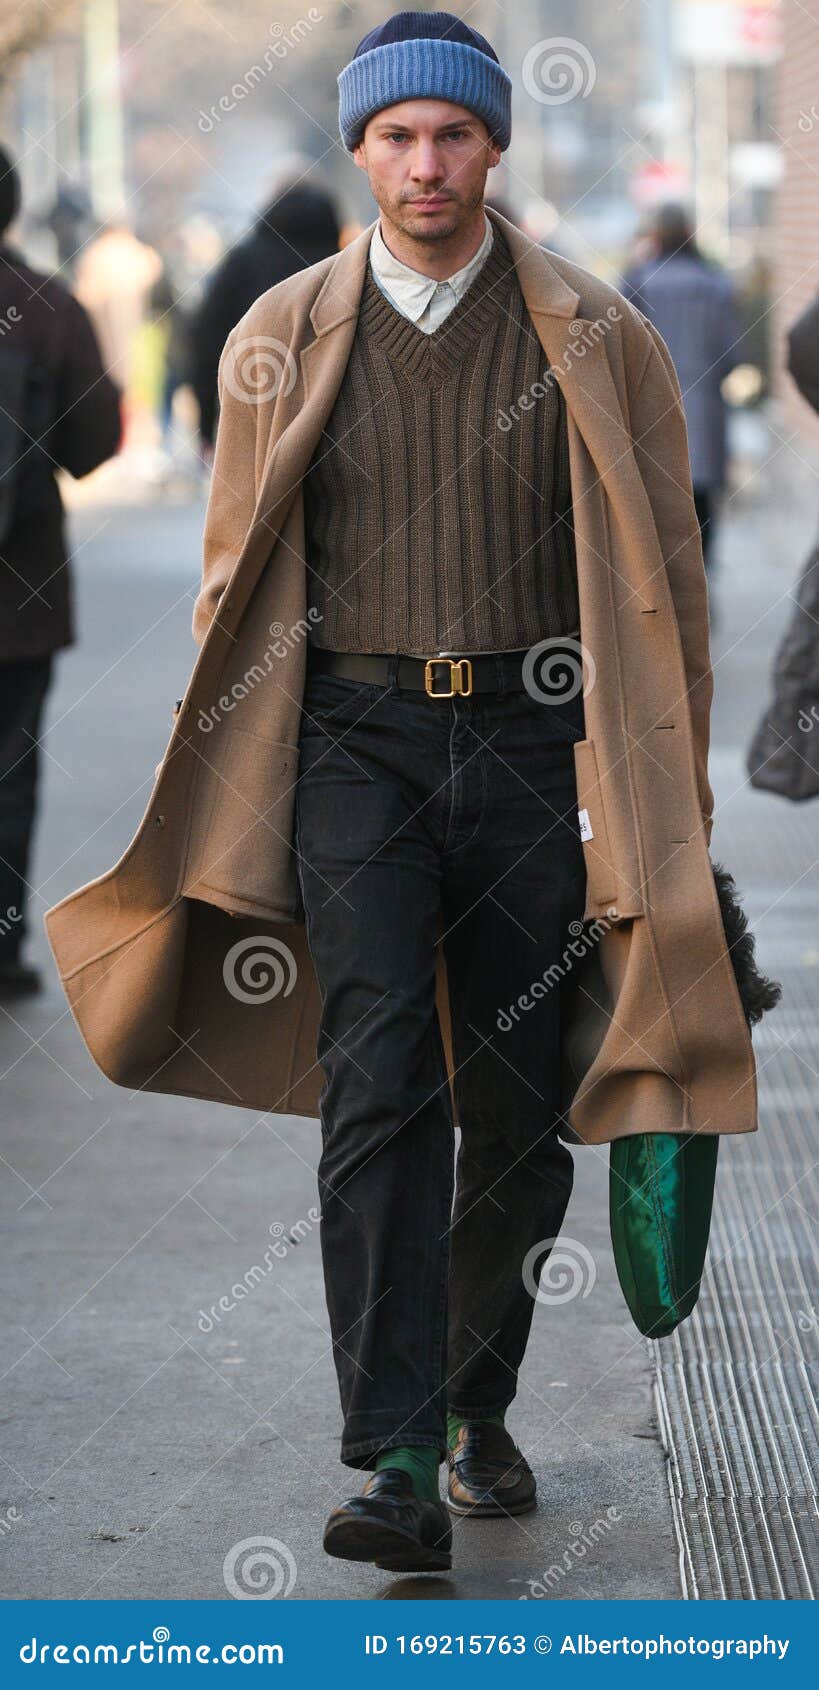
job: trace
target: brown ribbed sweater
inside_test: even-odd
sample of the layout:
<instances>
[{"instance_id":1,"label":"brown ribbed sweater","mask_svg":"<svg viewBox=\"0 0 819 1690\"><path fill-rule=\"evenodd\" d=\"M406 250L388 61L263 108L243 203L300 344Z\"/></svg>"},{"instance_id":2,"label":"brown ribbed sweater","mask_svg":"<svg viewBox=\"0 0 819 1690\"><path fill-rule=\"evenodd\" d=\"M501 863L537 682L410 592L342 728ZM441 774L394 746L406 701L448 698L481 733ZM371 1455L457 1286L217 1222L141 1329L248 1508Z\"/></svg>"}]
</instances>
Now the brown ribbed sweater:
<instances>
[{"instance_id":1,"label":"brown ribbed sweater","mask_svg":"<svg viewBox=\"0 0 819 1690\"><path fill-rule=\"evenodd\" d=\"M496 228L492 249L469 287L436 331L427 335L390 304L367 266L357 328L342 384L304 481L308 602L319 615L310 634L316 644L342 650L431 654L441 650L473 652L527 647L544 638L575 633L580 628L564 398L557 381L549 381L505 432L497 419L542 377L548 363L523 299L505 239Z\"/></svg>"}]
</instances>

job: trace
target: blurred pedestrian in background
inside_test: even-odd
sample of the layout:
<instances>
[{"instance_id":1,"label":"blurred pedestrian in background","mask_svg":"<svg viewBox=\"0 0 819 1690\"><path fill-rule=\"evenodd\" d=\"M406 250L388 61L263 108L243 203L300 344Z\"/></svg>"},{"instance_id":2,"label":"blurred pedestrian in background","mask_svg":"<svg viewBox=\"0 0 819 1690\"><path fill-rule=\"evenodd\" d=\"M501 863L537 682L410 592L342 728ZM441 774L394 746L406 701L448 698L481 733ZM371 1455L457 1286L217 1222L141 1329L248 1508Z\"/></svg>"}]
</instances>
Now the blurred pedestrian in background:
<instances>
[{"instance_id":1,"label":"blurred pedestrian in background","mask_svg":"<svg viewBox=\"0 0 819 1690\"><path fill-rule=\"evenodd\" d=\"M751 786L771 791L796 802L819 795L819 544L817 540L802 571L790 620L775 655L772 674L773 696L755 731L746 757ZM787 367L805 401L819 414L819 294L791 326L787 338Z\"/></svg>"},{"instance_id":2,"label":"blurred pedestrian in background","mask_svg":"<svg viewBox=\"0 0 819 1690\"><path fill-rule=\"evenodd\" d=\"M123 393L123 420L127 442L132 416L141 414L141 407L133 390L136 374L135 355L139 348L139 334L149 309L151 291L162 275L162 260L154 248L138 238L120 216L109 220L78 258L75 269L74 293L89 314L106 369Z\"/></svg>"},{"instance_id":3,"label":"blurred pedestrian in background","mask_svg":"<svg viewBox=\"0 0 819 1690\"><path fill-rule=\"evenodd\" d=\"M26 931L27 874L36 807L40 723L56 650L74 642L73 610L60 495L54 472L61 468L80 478L117 451L121 425L118 390L104 370L98 345L85 311L61 284L30 269L5 236L20 206L18 176L9 158L0 148L0 995L9 996L37 990L40 976L21 960L21 944Z\"/></svg>"},{"instance_id":4,"label":"blurred pedestrian in background","mask_svg":"<svg viewBox=\"0 0 819 1690\"><path fill-rule=\"evenodd\" d=\"M284 183L257 221L249 235L229 251L214 273L193 323L193 384L199 406L201 440L209 449L214 443L217 418L217 375L219 359L228 335L257 297L288 276L339 250L341 227L336 205L328 192L301 182Z\"/></svg>"},{"instance_id":5,"label":"blurred pedestrian in background","mask_svg":"<svg viewBox=\"0 0 819 1690\"><path fill-rule=\"evenodd\" d=\"M720 383L741 360L742 331L733 285L728 275L699 250L691 220L682 205L668 204L657 208L647 233L652 250L624 274L620 291L655 324L671 352L682 391L688 433L694 500L700 527L706 571L712 569L714 525L718 497L725 484L727 463L726 410Z\"/></svg>"},{"instance_id":6,"label":"blurred pedestrian in background","mask_svg":"<svg viewBox=\"0 0 819 1690\"><path fill-rule=\"evenodd\" d=\"M132 347L130 396L132 419L139 414L153 424L151 429L141 429L147 444L139 459L140 475L161 481L173 474L176 449L184 446L184 433L174 433L174 396L190 380L191 356L190 334L192 315L180 293L168 264L163 259L163 268L149 295L143 320L136 333ZM149 444L153 433L156 437L156 446Z\"/></svg>"}]
</instances>

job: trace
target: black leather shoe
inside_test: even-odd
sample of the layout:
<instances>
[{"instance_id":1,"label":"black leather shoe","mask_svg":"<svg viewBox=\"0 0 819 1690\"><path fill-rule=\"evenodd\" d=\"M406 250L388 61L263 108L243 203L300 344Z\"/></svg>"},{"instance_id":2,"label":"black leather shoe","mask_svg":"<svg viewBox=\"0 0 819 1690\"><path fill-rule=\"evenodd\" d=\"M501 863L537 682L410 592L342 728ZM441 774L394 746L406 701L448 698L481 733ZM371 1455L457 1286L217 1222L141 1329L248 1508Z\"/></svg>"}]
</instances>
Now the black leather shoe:
<instances>
[{"instance_id":1,"label":"black leather shoe","mask_svg":"<svg viewBox=\"0 0 819 1690\"><path fill-rule=\"evenodd\" d=\"M536 1505L536 1482L530 1467L505 1428L487 1421L466 1421L461 1427L456 1448L448 1452L449 1473L448 1490L448 1506L456 1514L476 1517L513 1515L531 1511Z\"/></svg>"},{"instance_id":2,"label":"black leather shoe","mask_svg":"<svg viewBox=\"0 0 819 1690\"><path fill-rule=\"evenodd\" d=\"M410 1475L402 1469L386 1468L372 1474L361 1493L336 1507L328 1517L322 1545L327 1553L340 1558L373 1563L384 1570L399 1572L442 1571L451 1568L452 1528L443 1502L420 1501L415 1495Z\"/></svg>"}]
</instances>

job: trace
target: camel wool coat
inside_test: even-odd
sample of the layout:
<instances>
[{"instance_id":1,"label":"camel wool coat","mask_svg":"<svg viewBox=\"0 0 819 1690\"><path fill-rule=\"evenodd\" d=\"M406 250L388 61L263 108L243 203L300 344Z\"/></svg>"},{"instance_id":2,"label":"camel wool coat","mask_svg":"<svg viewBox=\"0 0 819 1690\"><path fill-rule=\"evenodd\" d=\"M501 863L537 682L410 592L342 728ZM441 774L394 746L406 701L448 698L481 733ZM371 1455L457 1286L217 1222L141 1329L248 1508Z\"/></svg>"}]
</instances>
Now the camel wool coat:
<instances>
[{"instance_id":1,"label":"camel wool coat","mask_svg":"<svg viewBox=\"0 0 819 1690\"><path fill-rule=\"evenodd\" d=\"M45 929L71 1010L94 1063L117 1085L315 1118L324 1077L315 1057L320 995L308 948L292 836L308 629L302 481L340 386L353 341L373 223L344 249L282 281L259 298L229 335L219 366L221 413L205 527L202 582L192 622L199 651L138 831L115 866L46 910ZM564 984L570 998L562 1054L565 1135L597 1144L641 1132L738 1133L757 1129L755 1060L725 939L709 856L713 800L707 769L712 684L705 575L691 484L684 410L671 356L658 331L612 285L531 241L497 211L486 208L507 239L546 371L561 383L566 402L582 637L586 656L585 737L574 748L587 877L584 939L576 941ZM452 1078L446 970L438 943L436 1005ZM516 413L538 402L537 385L516 400Z\"/></svg>"}]
</instances>

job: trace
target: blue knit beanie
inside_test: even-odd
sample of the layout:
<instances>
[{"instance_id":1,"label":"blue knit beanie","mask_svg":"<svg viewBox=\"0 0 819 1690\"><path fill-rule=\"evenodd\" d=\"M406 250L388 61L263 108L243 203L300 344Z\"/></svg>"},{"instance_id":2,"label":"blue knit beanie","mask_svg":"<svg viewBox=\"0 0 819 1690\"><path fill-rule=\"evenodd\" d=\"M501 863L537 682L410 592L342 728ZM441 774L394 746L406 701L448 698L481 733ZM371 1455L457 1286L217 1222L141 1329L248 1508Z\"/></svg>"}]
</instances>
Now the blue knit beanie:
<instances>
[{"instance_id":1,"label":"blue knit beanie","mask_svg":"<svg viewBox=\"0 0 819 1690\"><path fill-rule=\"evenodd\" d=\"M483 119L501 150L508 148L511 138L511 82L488 41L457 17L447 12L403 11L368 33L360 42L350 63L338 75L340 132L346 150L352 153L371 117L381 109L415 97L432 97L461 105Z\"/></svg>"}]
</instances>

